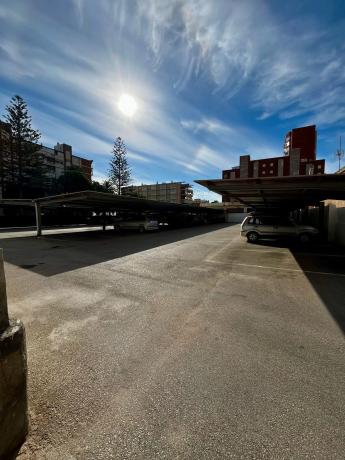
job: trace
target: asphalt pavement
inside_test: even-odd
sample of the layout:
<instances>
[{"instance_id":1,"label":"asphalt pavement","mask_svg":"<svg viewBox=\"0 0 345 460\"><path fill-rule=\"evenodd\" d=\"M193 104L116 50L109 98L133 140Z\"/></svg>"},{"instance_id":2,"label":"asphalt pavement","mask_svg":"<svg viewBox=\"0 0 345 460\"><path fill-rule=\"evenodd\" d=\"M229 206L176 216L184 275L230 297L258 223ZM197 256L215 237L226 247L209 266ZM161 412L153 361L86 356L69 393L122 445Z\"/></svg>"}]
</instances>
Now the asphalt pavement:
<instances>
[{"instance_id":1,"label":"asphalt pavement","mask_svg":"<svg viewBox=\"0 0 345 460\"><path fill-rule=\"evenodd\" d=\"M343 459L345 448L344 430L345 408L344 312L345 308L345 253L327 246L293 247L273 242L251 245L239 237L239 225L216 225L148 234L115 234L110 231L70 232L52 231L39 239L28 233L1 233L0 240L4 252L10 314L23 320L26 326L29 374L30 435L18 458L56 460L91 459Z\"/></svg>"}]
</instances>

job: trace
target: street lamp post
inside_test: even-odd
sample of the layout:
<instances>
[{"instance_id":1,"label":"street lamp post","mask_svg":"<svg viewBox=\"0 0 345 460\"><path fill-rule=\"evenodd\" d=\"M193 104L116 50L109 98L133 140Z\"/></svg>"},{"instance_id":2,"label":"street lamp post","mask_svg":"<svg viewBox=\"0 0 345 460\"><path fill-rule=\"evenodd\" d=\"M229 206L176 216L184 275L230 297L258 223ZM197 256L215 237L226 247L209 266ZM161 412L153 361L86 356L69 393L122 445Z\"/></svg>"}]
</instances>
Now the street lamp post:
<instances>
[{"instance_id":1,"label":"street lamp post","mask_svg":"<svg viewBox=\"0 0 345 460\"><path fill-rule=\"evenodd\" d=\"M336 156L338 157L339 165L339 171L341 167L341 160L344 156L344 150L342 150L341 139L341 135L340 137L340 146L338 150L337 148Z\"/></svg>"}]
</instances>

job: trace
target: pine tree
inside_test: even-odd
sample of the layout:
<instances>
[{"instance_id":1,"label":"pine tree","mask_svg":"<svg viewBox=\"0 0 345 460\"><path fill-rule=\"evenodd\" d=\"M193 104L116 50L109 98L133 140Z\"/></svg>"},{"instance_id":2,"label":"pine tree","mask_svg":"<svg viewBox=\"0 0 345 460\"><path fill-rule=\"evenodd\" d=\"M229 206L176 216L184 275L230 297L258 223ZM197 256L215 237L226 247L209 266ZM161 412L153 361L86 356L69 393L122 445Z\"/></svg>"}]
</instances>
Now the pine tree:
<instances>
[{"instance_id":1,"label":"pine tree","mask_svg":"<svg viewBox=\"0 0 345 460\"><path fill-rule=\"evenodd\" d=\"M68 193L82 191L91 190L92 186L91 182L87 179L80 168L76 166L71 166L66 168L64 174L59 177L56 182L56 187L57 193Z\"/></svg>"},{"instance_id":2,"label":"pine tree","mask_svg":"<svg viewBox=\"0 0 345 460\"><path fill-rule=\"evenodd\" d=\"M110 162L109 179L112 184L113 184L116 194L121 195L121 189L122 187L130 184L131 180L131 171L128 164L126 155L127 153L125 145L122 139L119 137L114 141L114 146L112 152L113 156Z\"/></svg>"},{"instance_id":3,"label":"pine tree","mask_svg":"<svg viewBox=\"0 0 345 460\"><path fill-rule=\"evenodd\" d=\"M13 189L12 193L16 193L19 197L23 197L24 193L29 195L33 193L33 190L39 190L44 188L45 172L43 157L39 152L40 146L38 142L41 136L40 132L32 128L31 124L32 120L29 114L26 102L20 96L15 95L6 107L6 122L10 125L11 135L11 140L8 169L10 182Z\"/></svg>"},{"instance_id":4,"label":"pine tree","mask_svg":"<svg viewBox=\"0 0 345 460\"><path fill-rule=\"evenodd\" d=\"M10 132L9 128L7 124L0 120L0 198L4 197L6 193L6 187L9 177L8 178L9 170L10 146Z\"/></svg>"},{"instance_id":5,"label":"pine tree","mask_svg":"<svg viewBox=\"0 0 345 460\"><path fill-rule=\"evenodd\" d=\"M92 181L92 188L95 192L96 191L104 193L109 193L113 194L114 193L112 184L109 180L105 180L101 183L97 181Z\"/></svg>"},{"instance_id":6,"label":"pine tree","mask_svg":"<svg viewBox=\"0 0 345 460\"><path fill-rule=\"evenodd\" d=\"M114 193L113 188L113 187L112 183L108 180L104 180L101 185L103 189L102 191L106 193Z\"/></svg>"}]
</instances>

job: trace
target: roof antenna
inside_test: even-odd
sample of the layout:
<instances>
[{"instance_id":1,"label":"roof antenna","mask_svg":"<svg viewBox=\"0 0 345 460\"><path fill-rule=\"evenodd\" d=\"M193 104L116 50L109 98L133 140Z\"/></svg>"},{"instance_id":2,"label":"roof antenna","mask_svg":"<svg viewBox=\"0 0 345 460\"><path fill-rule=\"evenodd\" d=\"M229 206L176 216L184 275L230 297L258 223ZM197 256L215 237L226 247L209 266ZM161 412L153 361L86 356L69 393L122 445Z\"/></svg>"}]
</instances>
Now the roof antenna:
<instances>
[{"instance_id":1,"label":"roof antenna","mask_svg":"<svg viewBox=\"0 0 345 460\"><path fill-rule=\"evenodd\" d=\"M341 160L344 156L344 150L342 150L341 145L341 135L340 137L340 147L341 148L337 149L336 156L338 157L339 165L339 172L341 168Z\"/></svg>"}]
</instances>

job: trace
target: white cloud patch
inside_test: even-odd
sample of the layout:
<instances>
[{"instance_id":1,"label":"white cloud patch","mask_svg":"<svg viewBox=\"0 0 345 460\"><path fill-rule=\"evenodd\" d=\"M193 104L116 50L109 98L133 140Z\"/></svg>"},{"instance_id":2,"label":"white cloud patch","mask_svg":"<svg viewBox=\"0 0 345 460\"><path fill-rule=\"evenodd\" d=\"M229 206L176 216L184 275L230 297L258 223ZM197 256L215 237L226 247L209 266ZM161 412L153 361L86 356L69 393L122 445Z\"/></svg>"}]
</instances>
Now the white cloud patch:
<instances>
[{"instance_id":1,"label":"white cloud patch","mask_svg":"<svg viewBox=\"0 0 345 460\"><path fill-rule=\"evenodd\" d=\"M271 138L257 132L255 126L269 122L271 117L279 117L282 123L316 123L325 128L333 124L345 127L345 110L343 106L345 75L345 47L342 34L344 24L340 22L330 31L320 20L284 15L285 9L260 0L243 2L227 0L220 0L216 3L204 0L189 0L101 1L73 0L63 13L59 2L41 2L39 8L33 1L19 2L4 0L0 6L0 79L5 83L0 90L0 102L13 89L28 98L35 124L44 134L43 141L53 146L57 140L73 145L75 153L94 158L94 168L100 178L111 151L114 138L120 135L126 142L129 157L138 177L152 180L182 179L191 180L195 177L219 177L221 169L237 165L239 154L250 153L253 158L275 156L281 152L281 138L272 143ZM117 102L122 93L131 94L137 102L138 112L132 119L124 118L117 109ZM243 108L252 116L246 127L240 115ZM230 102L239 96L245 101L237 105ZM214 106L221 107L222 116L215 115Z\"/></svg>"},{"instance_id":2,"label":"white cloud patch","mask_svg":"<svg viewBox=\"0 0 345 460\"><path fill-rule=\"evenodd\" d=\"M93 172L93 180L101 183L108 179L107 172L100 171L96 169L94 169Z\"/></svg>"}]
</instances>

